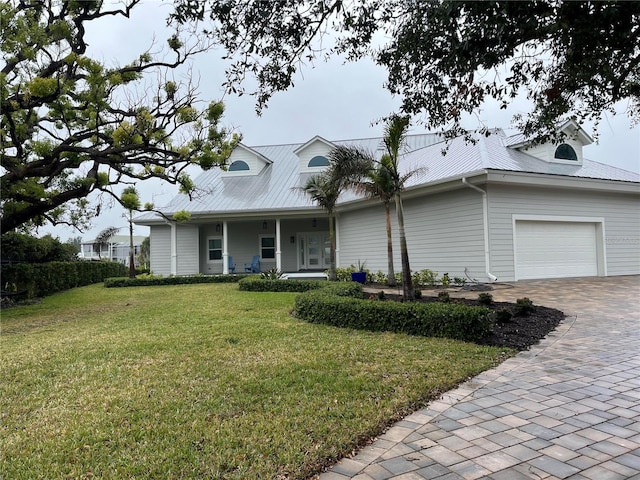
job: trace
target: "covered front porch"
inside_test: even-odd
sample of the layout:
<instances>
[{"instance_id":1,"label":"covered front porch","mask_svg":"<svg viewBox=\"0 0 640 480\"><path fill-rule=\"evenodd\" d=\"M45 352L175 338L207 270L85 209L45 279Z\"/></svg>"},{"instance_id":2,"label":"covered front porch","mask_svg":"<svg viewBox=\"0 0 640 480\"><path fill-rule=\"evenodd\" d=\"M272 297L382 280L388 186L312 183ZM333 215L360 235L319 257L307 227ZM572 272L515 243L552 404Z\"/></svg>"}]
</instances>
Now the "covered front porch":
<instances>
[{"instance_id":1,"label":"covered front porch","mask_svg":"<svg viewBox=\"0 0 640 480\"><path fill-rule=\"evenodd\" d=\"M213 218L205 220L199 219L185 224L173 223L161 226L152 226L151 256L154 273L177 275L203 274L210 275L264 271L275 268L294 276L308 274L316 276L330 267L329 224L326 216L311 217L263 218Z\"/></svg>"}]
</instances>

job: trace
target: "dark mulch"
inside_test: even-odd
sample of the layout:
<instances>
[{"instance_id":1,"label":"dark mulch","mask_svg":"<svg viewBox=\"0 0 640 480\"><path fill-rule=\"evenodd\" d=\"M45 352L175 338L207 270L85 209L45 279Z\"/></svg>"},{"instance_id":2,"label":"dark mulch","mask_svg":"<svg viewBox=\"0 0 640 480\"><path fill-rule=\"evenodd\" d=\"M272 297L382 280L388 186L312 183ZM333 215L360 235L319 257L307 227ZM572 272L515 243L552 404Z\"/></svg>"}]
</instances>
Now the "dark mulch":
<instances>
[{"instance_id":1,"label":"dark mulch","mask_svg":"<svg viewBox=\"0 0 640 480\"><path fill-rule=\"evenodd\" d=\"M554 330L565 317L564 313L556 309L535 305L532 312L526 316L518 316L514 314L507 322L495 322L493 332L478 342L479 344L511 348L521 351L526 350L536 344L550 332ZM514 312L516 304L505 302L495 302L486 308L496 311L507 309ZM465 299L451 298L451 303L457 303L472 306L481 306L476 299ZM426 302L438 301L438 297L424 296L417 301ZM401 295L386 294L386 299L401 301Z\"/></svg>"}]
</instances>

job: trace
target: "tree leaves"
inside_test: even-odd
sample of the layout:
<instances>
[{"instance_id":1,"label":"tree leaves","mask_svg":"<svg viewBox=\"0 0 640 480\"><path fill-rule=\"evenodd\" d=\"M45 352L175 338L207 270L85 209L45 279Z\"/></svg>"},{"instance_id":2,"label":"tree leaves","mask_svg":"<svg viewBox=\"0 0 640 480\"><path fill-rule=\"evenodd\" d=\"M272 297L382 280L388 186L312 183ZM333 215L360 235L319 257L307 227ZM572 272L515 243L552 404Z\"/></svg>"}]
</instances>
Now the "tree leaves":
<instances>
[{"instance_id":1,"label":"tree leaves","mask_svg":"<svg viewBox=\"0 0 640 480\"><path fill-rule=\"evenodd\" d=\"M208 47L208 42L196 36L173 35L165 52L160 53L158 62L147 52L139 54L126 66L108 65L86 55L85 32L92 27L94 20L112 16L128 16L139 0L128 0L118 4L67 0L62 2L5 2L0 5L0 48L7 59L0 73L0 140L2 146L0 187L2 191L2 232L45 222L62 223L83 228L96 212L85 199L94 191L101 191L122 204L126 203L112 190L115 185L156 178L178 185L183 192L193 193L194 185L184 171L187 166L202 163L206 169L223 164L242 137L220 127L224 110L222 103L214 102L203 110L197 108L197 92L191 84L168 81L153 83L159 79L171 78L168 74Z\"/></svg>"}]
</instances>

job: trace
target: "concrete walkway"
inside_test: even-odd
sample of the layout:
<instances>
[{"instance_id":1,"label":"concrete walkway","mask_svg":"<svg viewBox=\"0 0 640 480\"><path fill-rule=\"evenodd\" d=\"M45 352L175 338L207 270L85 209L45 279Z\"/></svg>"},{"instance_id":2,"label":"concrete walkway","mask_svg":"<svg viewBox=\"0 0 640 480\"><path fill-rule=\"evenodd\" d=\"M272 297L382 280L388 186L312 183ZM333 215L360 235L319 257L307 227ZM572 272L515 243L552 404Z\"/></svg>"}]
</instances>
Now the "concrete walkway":
<instances>
[{"instance_id":1,"label":"concrete walkway","mask_svg":"<svg viewBox=\"0 0 640 480\"><path fill-rule=\"evenodd\" d=\"M320 480L345 480L492 479L640 479L640 276L516 282L498 287L493 293L495 301L512 301L526 295L537 304L558 308L569 315L553 333L529 350L509 359L494 369L481 374L395 425L352 458L344 459L320 476Z\"/></svg>"}]
</instances>

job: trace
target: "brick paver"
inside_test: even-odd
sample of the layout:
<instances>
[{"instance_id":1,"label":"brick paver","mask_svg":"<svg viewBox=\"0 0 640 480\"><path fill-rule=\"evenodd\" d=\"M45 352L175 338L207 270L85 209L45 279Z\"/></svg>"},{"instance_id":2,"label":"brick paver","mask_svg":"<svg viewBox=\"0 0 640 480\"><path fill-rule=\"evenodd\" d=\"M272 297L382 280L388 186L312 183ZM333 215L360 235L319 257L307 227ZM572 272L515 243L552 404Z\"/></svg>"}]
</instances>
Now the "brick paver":
<instances>
[{"instance_id":1,"label":"brick paver","mask_svg":"<svg viewBox=\"0 0 640 480\"><path fill-rule=\"evenodd\" d=\"M496 301L511 301L528 295L535 303L563 310L568 316L556 330L531 349L505 361L495 369L483 373L398 423L352 458L343 460L321 476L320 480L366 480L473 479L484 478L492 480L544 478L575 479L640 479L640 276L626 276L517 282L498 286L492 293Z\"/></svg>"}]
</instances>

